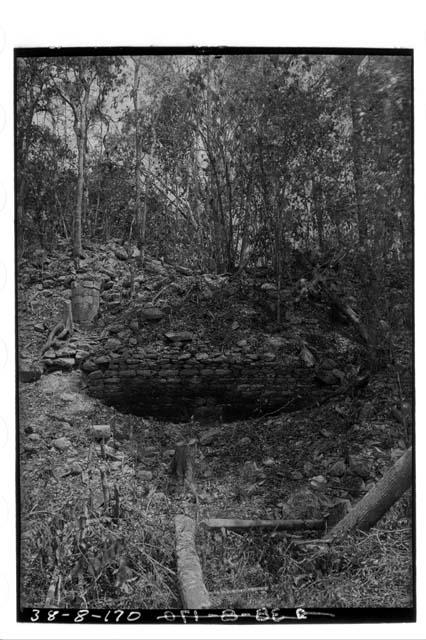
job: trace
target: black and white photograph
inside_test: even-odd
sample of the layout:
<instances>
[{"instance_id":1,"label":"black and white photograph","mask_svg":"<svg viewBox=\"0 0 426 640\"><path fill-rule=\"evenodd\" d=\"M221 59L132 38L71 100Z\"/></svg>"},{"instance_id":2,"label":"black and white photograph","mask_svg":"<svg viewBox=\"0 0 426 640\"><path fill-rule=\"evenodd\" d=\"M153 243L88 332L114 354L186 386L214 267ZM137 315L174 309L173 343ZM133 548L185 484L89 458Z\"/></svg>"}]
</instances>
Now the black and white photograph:
<instances>
[{"instance_id":1,"label":"black and white photograph","mask_svg":"<svg viewBox=\"0 0 426 640\"><path fill-rule=\"evenodd\" d=\"M410 622L415 620L414 330L413 49L201 48L14 49L17 456L17 617L25 622L134 623L281 623L301 621Z\"/></svg>"}]
</instances>

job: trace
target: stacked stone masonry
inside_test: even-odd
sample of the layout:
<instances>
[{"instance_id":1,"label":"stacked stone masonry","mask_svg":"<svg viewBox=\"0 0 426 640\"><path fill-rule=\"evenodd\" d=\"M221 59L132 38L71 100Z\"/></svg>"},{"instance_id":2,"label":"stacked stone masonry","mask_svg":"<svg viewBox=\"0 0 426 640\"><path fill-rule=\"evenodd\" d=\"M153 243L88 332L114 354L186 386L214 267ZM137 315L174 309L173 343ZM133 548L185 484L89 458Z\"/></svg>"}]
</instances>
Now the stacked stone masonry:
<instances>
[{"instance_id":1,"label":"stacked stone masonry","mask_svg":"<svg viewBox=\"0 0 426 640\"><path fill-rule=\"evenodd\" d=\"M306 403L307 396L312 400L313 388L313 375L296 354L284 355L266 352L260 353L249 353L237 348L223 352L188 352L177 346L166 347L158 351L138 347L124 353L114 352L87 359L81 367L86 374L88 389L90 394L122 409L140 415L153 415L179 419L188 419L201 404L212 404L222 407L225 418L261 414L283 406L293 409Z\"/></svg>"}]
</instances>

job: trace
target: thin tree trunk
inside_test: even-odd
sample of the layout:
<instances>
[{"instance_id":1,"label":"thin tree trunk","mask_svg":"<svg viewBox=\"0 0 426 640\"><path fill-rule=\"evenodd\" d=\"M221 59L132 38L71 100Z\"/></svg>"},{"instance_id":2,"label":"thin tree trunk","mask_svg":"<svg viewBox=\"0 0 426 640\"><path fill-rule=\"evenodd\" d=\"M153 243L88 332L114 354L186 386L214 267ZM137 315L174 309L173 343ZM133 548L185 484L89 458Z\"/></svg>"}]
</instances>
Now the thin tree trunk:
<instances>
[{"instance_id":1,"label":"thin tree trunk","mask_svg":"<svg viewBox=\"0 0 426 640\"><path fill-rule=\"evenodd\" d=\"M77 198L74 221L73 232L73 255L75 259L78 259L82 253L81 237L82 227L82 210L84 181L84 155L85 151L84 146L84 139L82 131L82 123L80 123L80 131L78 135L78 173L77 194Z\"/></svg>"},{"instance_id":2,"label":"thin tree trunk","mask_svg":"<svg viewBox=\"0 0 426 640\"><path fill-rule=\"evenodd\" d=\"M82 229L83 233L88 233L88 201L89 197L88 190L87 167L87 150L85 147L85 152L83 156L84 160L83 173L83 186L82 209Z\"/></svg>"},{"instance_id":3,"label":"thin tree trunk","mask_svg":"<svg viewBox=\"0 0 426 640\"><path fill-rule=\"evenodd\" d=\"M152 168L152 160L156 144L156 123L154 122L151 126L152 139L148 164L148 173L145 178L145 192L144 205L141 217L140 240L140 257L141 265L144 261L146 248L146 225L148 209L149 198L151 190Z\"/></svg>"},{"instance_id":4,"label":"thin tree trunk","mask_svg":"<svg viewBox=\"0 0 426 640\"><path fill-rule=\"evenodd\" d=\"M18 251L19 255L23 255L25 251L25 244L23 223L24 213L24 204L26 188L26 183L25 179L21 174L17 196L17 231Z\"/></svg>"},{"instance_id":5,"label":"thin tree trunk","mask_svg":"<svg viewBox=\"0 0 426 640\"><path fill-rule=\"evenodd\" d=\"M359 115L360 111L356 96L357 86L357 69L364 56L354 56L351 65L351 81L349 84L349 103L352 122L352 147L353 171L357 213L359 243L361 246L365 244L367 237L367 222L364 201L363 175L362 168L362 123Z\"/></svg>"},{"instance_id":6,"label":"thin tree trunk","mask_svg":"<svg viewBox=\"0 0 426 640\"><path fill-rule=\"evenodd\" d=\"M324 249L324 233L323 212L322 193L320 184L314 182L313 189L313 197L315 213L317 227L319 248L322 256Z\"/></svg>"},{"instance_id":7,"label":"thin tree trunk","mask_svg":"<svg viewBox=\"0 0 426 640\"><path fill-rule=\"evenodd\" d=\"M280 204L278 201L278 187L276 184L275 193L273 199L273 208L275 224L275 266L277 287L276 310L276 321L279 326L281 320L281 291L282 269L282 248L281 244L282 240L282 220L280 208Z\"/></svg>"},{"instance_id":8,"label":"thin tree trunk","mask_svg":"<svg viewBox=\"0 0 426 640\"><path fill-rule=\"evenodd\" d=\"M140 252L139 259L141 266L144 260L146 205L146 192L145 197L144 209L141 206L141 140L138 94L140 82L140 70L141 62L139 57L133 58L134 68L133 101L135 124L135 214L137 223L138 237L138 247ZM145 185L148 179L145 175Z\"/></svg>"},{"instance_id":9,"label":"thin tree trunk","mask_svg":"<svg viewBox=\"0 0 426 640\"><path fill-rule=\"evenodd\" d=\"M90 87L88 84L84 89L84 94L80 105L79 114L79 121L76 121L74 126L78 144L78 171L77 198L74 222L73 239L73 255L76 260L82 256L82 215L84 190L85 159L87 139L87 113L90 91Z\"/></svg>"}]
</instances>

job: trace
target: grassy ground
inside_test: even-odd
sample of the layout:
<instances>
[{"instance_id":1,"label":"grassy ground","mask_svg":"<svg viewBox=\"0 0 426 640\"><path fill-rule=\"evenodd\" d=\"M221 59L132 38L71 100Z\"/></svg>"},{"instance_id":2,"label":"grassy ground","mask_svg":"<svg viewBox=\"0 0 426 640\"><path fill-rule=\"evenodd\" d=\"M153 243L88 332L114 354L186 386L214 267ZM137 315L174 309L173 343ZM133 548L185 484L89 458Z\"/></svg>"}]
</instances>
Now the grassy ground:
<instances>
[{"instance_id":1,"label":"grassy ground","mask_svg":"<svg viewBox=\"0 0 426 640\"><path fill-rule=\"evenodd\" d=\"M181 606L176 574L173 519L176 513L186 513L198 520L197 544L206 584L216 607L399 607L412 605L411 496L404 496L369 533L352 535L333 547L315 543L301 545L299 541L319 534L306 532L282 537L258 532L210 532L200 524L206 517L253 518L322 518L342 499L354 504L411 444L411 433L398 422L392 409L402 400L411 402L410 334L402 331L393 348L397 363L375 375L358 395L338 397L319 407L225 424L191 422L176 424L122 414L83 394L79 372L46 374L37 382L19 386L20 410L21 604L30 607L54 606L83 608L177 608ZM50 290L39 290L38 275L29 267L26 282L19 285L19 346L36 358L47 336L35 330L36 322L49 328L65 293L53 278ZM194 468L200 505L198 509L192 496L170 482L170 460L178 440L199 438L212 426L219 430L209 443L196 446ZM220 299L209 330L222 340L236 340L224 331L233 317L245 316L239 306L230 311L227 302ZM337 477L330 472L337 462L344 463L348 454L362 457L368 469L368 478L358 484L349 472ZM111 424L112 440L103 448L92 440L91 425ZM151 300L153 291L164 286L155 275L145 293ZM51 269L57 276L65 271L59 256ZM62 451L53 444L57 438L69 439ZM187 328L189 312L181 314L182 328ZM247 300L247 292L234 292L236 300ZM191 319L196 327L202 323L198 316Z\"/></svg>"},{"instance_id":2,"label":"grassy ground","mask_svg":"<svg viewBox=\"0 0 426 640\"><path fill-rule=\"evenodd\" d=\"M184 512L200 521L208 517L291 518L323 517L338 499L348 499L355 503L361 495L351 495L351 488L327 474L331 465L342 456L346 445L366 458L371 470L371 481L381 476L406 444L402 427L386 416L385 396L389 393L382 379L375 382L370 393L374 399L362 398L362 408L370 401L369 417L348 427L348 401L330 403L314 410L220 425L220 431L209 445L196 447L195 466L200 505L198 511L192 494L174 488L169 479L169 461L174 444L182 438L198 437L213 425L163 423L122 414L80 393L78 374L52 374L21 388L21 535L22 605L44 606L49 593L55 606L68 607L166 608L180 606L175 564L173 519L176 513ZM200 525L197 540L206 585L216 606L335 607L410 606L412 595L411 505L406 495L369 534L358 534L331 548L320 544L298 546L298 536L281 536L255 532L210 532ZM111 423L114 436L105 450L91 440L90 425ZM62 452L54 448L53 441L59 437L68 437L71 446ZM312 479L322 474L328 482L319 489L312 486ZM108 487L110 496L105 504L103 485Z\"/></svg>"}]
</instances>

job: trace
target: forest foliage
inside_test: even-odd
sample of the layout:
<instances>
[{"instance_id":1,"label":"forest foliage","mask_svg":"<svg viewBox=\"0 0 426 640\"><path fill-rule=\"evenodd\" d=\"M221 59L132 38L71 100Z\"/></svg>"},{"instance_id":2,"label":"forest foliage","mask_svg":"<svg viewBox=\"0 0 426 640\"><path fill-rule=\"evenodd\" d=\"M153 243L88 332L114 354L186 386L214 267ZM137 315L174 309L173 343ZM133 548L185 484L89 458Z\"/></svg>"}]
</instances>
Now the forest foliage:
<instances>
[{"instance_id":1,"label":"forest foliage","mask_svg":"<svg viewBox=\"0 0 426 640\"><path fill-rule=\"evenodd\" d=\"M16 136L18 249L19 257L39 246L49 249L62 237L69 240L76 256L82 253L81 238L104 241L112 237L138 246L141 252L210 271L229 272L260 264L272 267L279 278L297 249L323 254L347 247L361 249L373 271L384 262L410 263L412 232L411 129L411 56L396 55L314 55L265 53L261 55L187 55L40 57L17 57L16 100Z\"/></svg>"}]
</instances>

